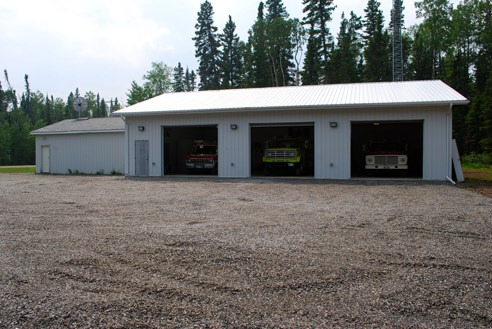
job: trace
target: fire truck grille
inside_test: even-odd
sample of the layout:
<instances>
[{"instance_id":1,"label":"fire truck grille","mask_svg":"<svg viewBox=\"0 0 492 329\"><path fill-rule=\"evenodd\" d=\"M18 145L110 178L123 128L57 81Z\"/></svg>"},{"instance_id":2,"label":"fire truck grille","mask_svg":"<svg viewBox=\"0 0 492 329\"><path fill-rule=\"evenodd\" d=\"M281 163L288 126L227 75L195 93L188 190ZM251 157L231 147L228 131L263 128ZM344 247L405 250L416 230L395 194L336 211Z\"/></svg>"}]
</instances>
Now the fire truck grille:
<instances>
[{"instance_id":1,"label":"fire truck grille","mask_svg":"<svg viewBox=\"0 0 492 329\"><path fill-rule=\"evenodd\" d=\"M375 164L378 165L398 165L398 156L375 156Z\"/></svg>"},{"instance_id":2,"label":"fire truck grille","mask_svg":"<svg viewBox=\"0 0 492 329\"><path fill-rule=\"evenodd\" d=\"M289 150L269 150L266 152L266 156L270 158L294 158L295 156L295 151Z\"/></svg>"},{"instance_id":3,"label":"fire truck grille","mask_svg":"<svg viewBox=\"0 0 492 329\"><path fill-rule=\"evenodd\" d=\"M210 163L212 162L211 159L203 158L193 158L189 160L190 162L195 163Z\"/></svg>"}]
</instances>

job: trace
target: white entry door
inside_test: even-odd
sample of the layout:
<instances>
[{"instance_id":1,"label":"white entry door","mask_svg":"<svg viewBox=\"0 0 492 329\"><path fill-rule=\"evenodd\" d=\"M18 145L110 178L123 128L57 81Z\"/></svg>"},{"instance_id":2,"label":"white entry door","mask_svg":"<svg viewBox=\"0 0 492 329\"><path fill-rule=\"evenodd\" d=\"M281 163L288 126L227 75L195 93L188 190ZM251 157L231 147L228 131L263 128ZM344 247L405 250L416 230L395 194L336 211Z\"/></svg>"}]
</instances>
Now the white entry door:
<instances>
[{"instance_id":1,"label":"white entry door","mask_svg":"<svg viewBox=\"0 0 492 329\"><path fill-rule=\"evenodd\" d=\"M41 146L41 173L50 173L50 147L48 146Z\"/></svg>"},{"instance_id":2,"label":"white entry door","mask_svg":"<svg viewBox=\"0 0 492 329\"><path fill-rule=\"evenodd\" d=\"M135 176L149 176L149 140L136 140L135 143Z\"/></svg>"}]
</instances>

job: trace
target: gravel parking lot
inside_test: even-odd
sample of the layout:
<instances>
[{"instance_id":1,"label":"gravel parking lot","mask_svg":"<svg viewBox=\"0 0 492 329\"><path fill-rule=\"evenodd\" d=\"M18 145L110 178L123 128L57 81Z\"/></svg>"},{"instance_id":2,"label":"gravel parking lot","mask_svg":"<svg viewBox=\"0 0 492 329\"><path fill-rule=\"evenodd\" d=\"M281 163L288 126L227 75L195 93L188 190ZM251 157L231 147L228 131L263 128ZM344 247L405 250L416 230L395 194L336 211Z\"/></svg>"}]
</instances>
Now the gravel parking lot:
<instances>
[{"instance_id":1,"label":"gravel parking lot","mask_svg":"<svg viewBox=\"0 0 492 329\"><path fill-rule=\"evenodd\" d=\"M352 182L344 183L273 179L230 180L179 178L151 180L95 176L55 176L2 174L0 178L0 328L74 327L353 327L492 327L492 198L446 184L378 182Z\"/></svg>"}]
</instances>

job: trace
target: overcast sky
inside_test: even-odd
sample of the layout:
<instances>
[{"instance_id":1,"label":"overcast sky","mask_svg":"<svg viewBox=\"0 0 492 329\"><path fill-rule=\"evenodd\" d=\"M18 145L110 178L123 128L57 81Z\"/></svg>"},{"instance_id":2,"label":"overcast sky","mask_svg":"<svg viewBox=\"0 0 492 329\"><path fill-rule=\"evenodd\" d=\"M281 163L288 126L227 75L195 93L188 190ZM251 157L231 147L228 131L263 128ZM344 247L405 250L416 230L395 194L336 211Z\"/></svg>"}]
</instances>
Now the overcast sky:
<instances>
[{"instance_id":1,"label":"overcast sky","mask_svg":"<svg viewBox=\"0 0 492 329\"><path fill-rule=\"evenodd\" d=\"M3 73L4 68L8 71L10 82L19 95L24 91L24 74L28 74L32 90L36 90L66 99L69 93L78 87L83 96L88 90L98 93L107 100L115 97L126 103L126 95L133 79L141 84L143 74L150 69L151 62L161 62L174 67L179 62L191 69L197 69L197 61L194 55L194 43L191 39L194 35L197 13L203 0L86 0L82 1L64 0L0 0L0 63L2 87L6 89ZM256 17L259 0L210 0L214 9L215 24L221 32L230 14L237 25L237 32L242 40L246 40L248 31ZM341 13L353 11L362 17L368 1L352 0L334 0L337 7L334 13L334 20L328 24L335 37L338 30ZM291 17L302 19L302 0L283 0ZM414 1L404 0L406 27L416 23ZM392 0L381 0L381 6L388 24Z\"/></svg>"}]
</instances>

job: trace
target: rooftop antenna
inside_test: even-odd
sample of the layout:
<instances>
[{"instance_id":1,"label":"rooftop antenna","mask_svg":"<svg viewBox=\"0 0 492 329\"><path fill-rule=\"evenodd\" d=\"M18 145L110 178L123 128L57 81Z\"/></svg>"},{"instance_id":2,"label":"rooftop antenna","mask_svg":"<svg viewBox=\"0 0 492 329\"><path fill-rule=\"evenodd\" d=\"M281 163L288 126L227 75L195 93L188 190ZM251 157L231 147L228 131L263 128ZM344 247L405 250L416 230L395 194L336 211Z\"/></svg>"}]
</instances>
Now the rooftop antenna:
<instances>
[{"instance_id":1,"label":"rooftop antenna","mask_svg":"<svg viewBox=\"0 0 492 329\"><path fill-rule=\"evenodd\" d=\"M86 99L82 97L78 97L74 99L74 105L73 103L74 109L77 113L78 111L78 118L80 121L81 115L81 113L87 109L88 104Z\"/></svg>"},{"instance_id":2,"label":"rooftop antenna","mask_svg":"<svg viewBox=\"0 0 492 329\"><path fill-rule=\"evenodd\" d=\"M393 81L403 81L403 66L402 33L401 29L402 25L402 4L403 0L393 0L392 19L393 32L392 49L392 57Z\"/></svg>"}]
</instances>

